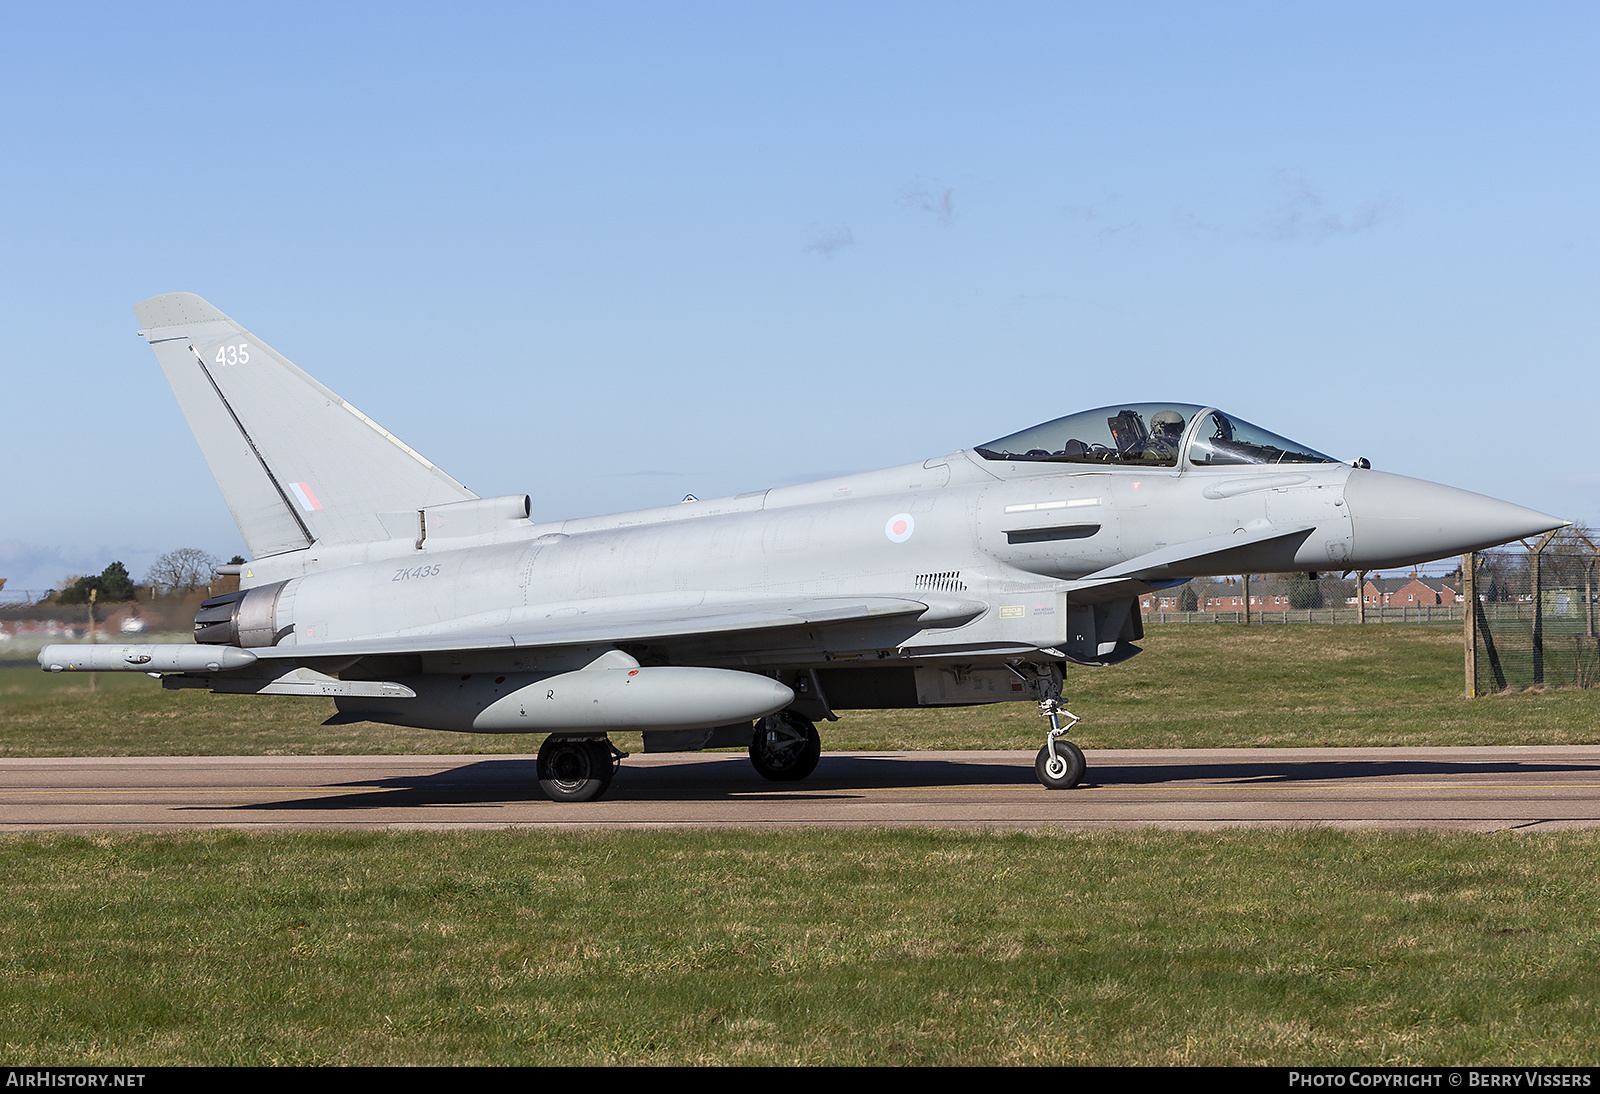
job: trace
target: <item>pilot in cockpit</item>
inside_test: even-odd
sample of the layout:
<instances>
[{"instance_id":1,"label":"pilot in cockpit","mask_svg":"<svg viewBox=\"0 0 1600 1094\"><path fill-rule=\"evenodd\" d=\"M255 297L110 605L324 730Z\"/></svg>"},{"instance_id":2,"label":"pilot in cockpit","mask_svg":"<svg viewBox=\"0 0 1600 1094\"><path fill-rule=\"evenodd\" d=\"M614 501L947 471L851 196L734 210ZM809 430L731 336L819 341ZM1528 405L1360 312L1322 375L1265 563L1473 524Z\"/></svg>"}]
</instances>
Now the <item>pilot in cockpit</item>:
<instances>
[{"instance_id":1,"label":"pilot in cockpit","mask_svg":"<svg viewBox=\"0 0 1600 1094\"><path fill-rule=\"evenodd\" d=\"M1184 416L1175 410L1168 409L1156 412L1151 419L1151 430L1146 449L1164 460L1175 460L1178 454L1186 423Z\"/></svg>"}]
</instances>

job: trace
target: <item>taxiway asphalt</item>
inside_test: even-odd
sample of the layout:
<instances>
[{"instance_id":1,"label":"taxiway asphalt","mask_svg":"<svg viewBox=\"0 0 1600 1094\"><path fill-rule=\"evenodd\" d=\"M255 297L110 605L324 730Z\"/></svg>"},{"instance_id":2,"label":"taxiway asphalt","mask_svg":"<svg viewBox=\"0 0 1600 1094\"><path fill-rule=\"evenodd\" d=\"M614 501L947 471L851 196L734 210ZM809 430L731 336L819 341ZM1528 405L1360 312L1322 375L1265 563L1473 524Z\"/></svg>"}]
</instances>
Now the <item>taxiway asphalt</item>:
<instances>
[{"instance_id":1,"label":"taxiway asphalt","mask_svg":"<svg viewBox=\"0 0 1600 1094\"><path fill-rule=\"evenodd\" d=\"M688 826L895 826L1092 829L1155 826L1179 830L1250 826L1398 829L1535 830L1600 826L1600 746L1527 746L1479 748L1089 750L1087 783L1073 791L1047 791L1033 777L1033 753L1020 751L826 753L813 777L793 785L765 782L740 753L643 754L626 760L604 800L584 804L551 803L538 789L532 756L409 756L36 758L0 760L0 832L168 831L198 829L461 829L510 827L600 829Z\"/></svg>"}]
</instances>

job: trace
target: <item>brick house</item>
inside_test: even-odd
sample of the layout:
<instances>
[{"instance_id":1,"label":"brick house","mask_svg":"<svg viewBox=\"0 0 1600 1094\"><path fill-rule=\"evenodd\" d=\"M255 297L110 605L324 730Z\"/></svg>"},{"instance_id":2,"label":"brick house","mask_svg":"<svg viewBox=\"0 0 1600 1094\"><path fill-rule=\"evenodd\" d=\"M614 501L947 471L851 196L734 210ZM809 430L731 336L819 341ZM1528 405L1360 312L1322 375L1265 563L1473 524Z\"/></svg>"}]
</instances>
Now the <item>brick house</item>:
<instances>
[{"instance_id":1,"label":"brick house","mask_svg":"<svg viewBox=\"0 0 1600 1094\"><path fill-rule=\"evenodd\" d=\"M1196 610L1211 612L1241 612L1245 610L1244 584L1238 576L1216 579L1197 579L1189 583L1196 597ZM1282 579L1268 576L1252 576L1249 588L1250 610L1282 610L1290 608L1289 591ZM1142 611L1180 611L1179 599L1184 587L1179 587L1146 594L1139 600Z\"/></svg>"},{"instance_id":2,"label":"brick house","mask_svg":"<svg viewBox=\"0 0 1600 1094\"><path fill-rule=\"evenodd\" d=\"M1426 577L1414 572L1403 578L1369 578L1363 587L1363 598L1368 607L1394 606L1405 607L1451 605L1458 603L1461 599L1459 579Z\"/></svg>"}]
</instances>

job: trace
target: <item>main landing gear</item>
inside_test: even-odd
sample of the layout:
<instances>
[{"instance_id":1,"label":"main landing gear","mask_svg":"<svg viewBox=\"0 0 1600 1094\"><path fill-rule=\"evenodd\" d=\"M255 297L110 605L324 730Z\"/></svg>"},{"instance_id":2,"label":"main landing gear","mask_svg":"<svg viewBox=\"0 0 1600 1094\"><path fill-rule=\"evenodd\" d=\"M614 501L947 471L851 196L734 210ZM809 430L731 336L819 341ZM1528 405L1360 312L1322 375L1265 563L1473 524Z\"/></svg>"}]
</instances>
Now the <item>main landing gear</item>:
<instances>
[{"instance_id":1,"label":"main landing gear","mask_svg":"<svg viewBox=\"0 0 1600 1094\"><path fill-rule=\"evenodd\" d=\"M749 749L750 759L757 772L765 778L774 781L798 781L810 775L818 765L821 749L820 735L810 720L790 709L757 720Z\"/></svg>"},{"instance_id":2,"label":"main landing gear","mask_svg":"<svg viewBox=\"0 0 1600 1094\"><path fill-rule=\"evenodd\" d=\"M626 754L615 748L607 737L585 738L550 735L541 746L537 760L537 774L541 789L555 802L584 802L597 799L606 792L619 765Z\"/></svg>"},{"instance_id":3,"label":"main landing gear","mask_svg":"<svg viewBox=\"0 0 1600 1094\"><path fill-rule=\"evenodd\" d=\"M555 802L584 802L598 799L606 793L625 753L619 750L604 736L551 735L541 745L537 759L537 775L541 789ZM789 709L756 721L749 733L749 756L756 771L766 779L781 782L799 781L813 773L819 761L821 750L820 735L811 720ZM713 748L733 741L711 742Z\"/></svg>"}]
</instances>

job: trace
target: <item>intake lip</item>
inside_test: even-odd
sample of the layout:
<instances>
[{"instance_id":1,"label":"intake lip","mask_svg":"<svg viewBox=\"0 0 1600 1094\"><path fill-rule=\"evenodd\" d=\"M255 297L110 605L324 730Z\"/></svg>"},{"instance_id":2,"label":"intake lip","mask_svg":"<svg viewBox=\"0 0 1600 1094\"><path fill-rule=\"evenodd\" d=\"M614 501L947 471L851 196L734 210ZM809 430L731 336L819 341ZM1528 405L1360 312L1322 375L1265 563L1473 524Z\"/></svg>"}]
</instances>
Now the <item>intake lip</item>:
<instances>
[{"instance_id":1,"label":"intake lip","mask_svg":"<svg viewBox=\"0 0 1600 1094\"><path fill-rule=\"evenodd\" d=\"M1563 527L1570 522L1531 509L1464 490L1384 472L1358 469L1351 472L1343 491L1352 526L1353 555L1347 567L1373 569L1412 564L1491 547Z\"/></svg>"}]
</instances>

